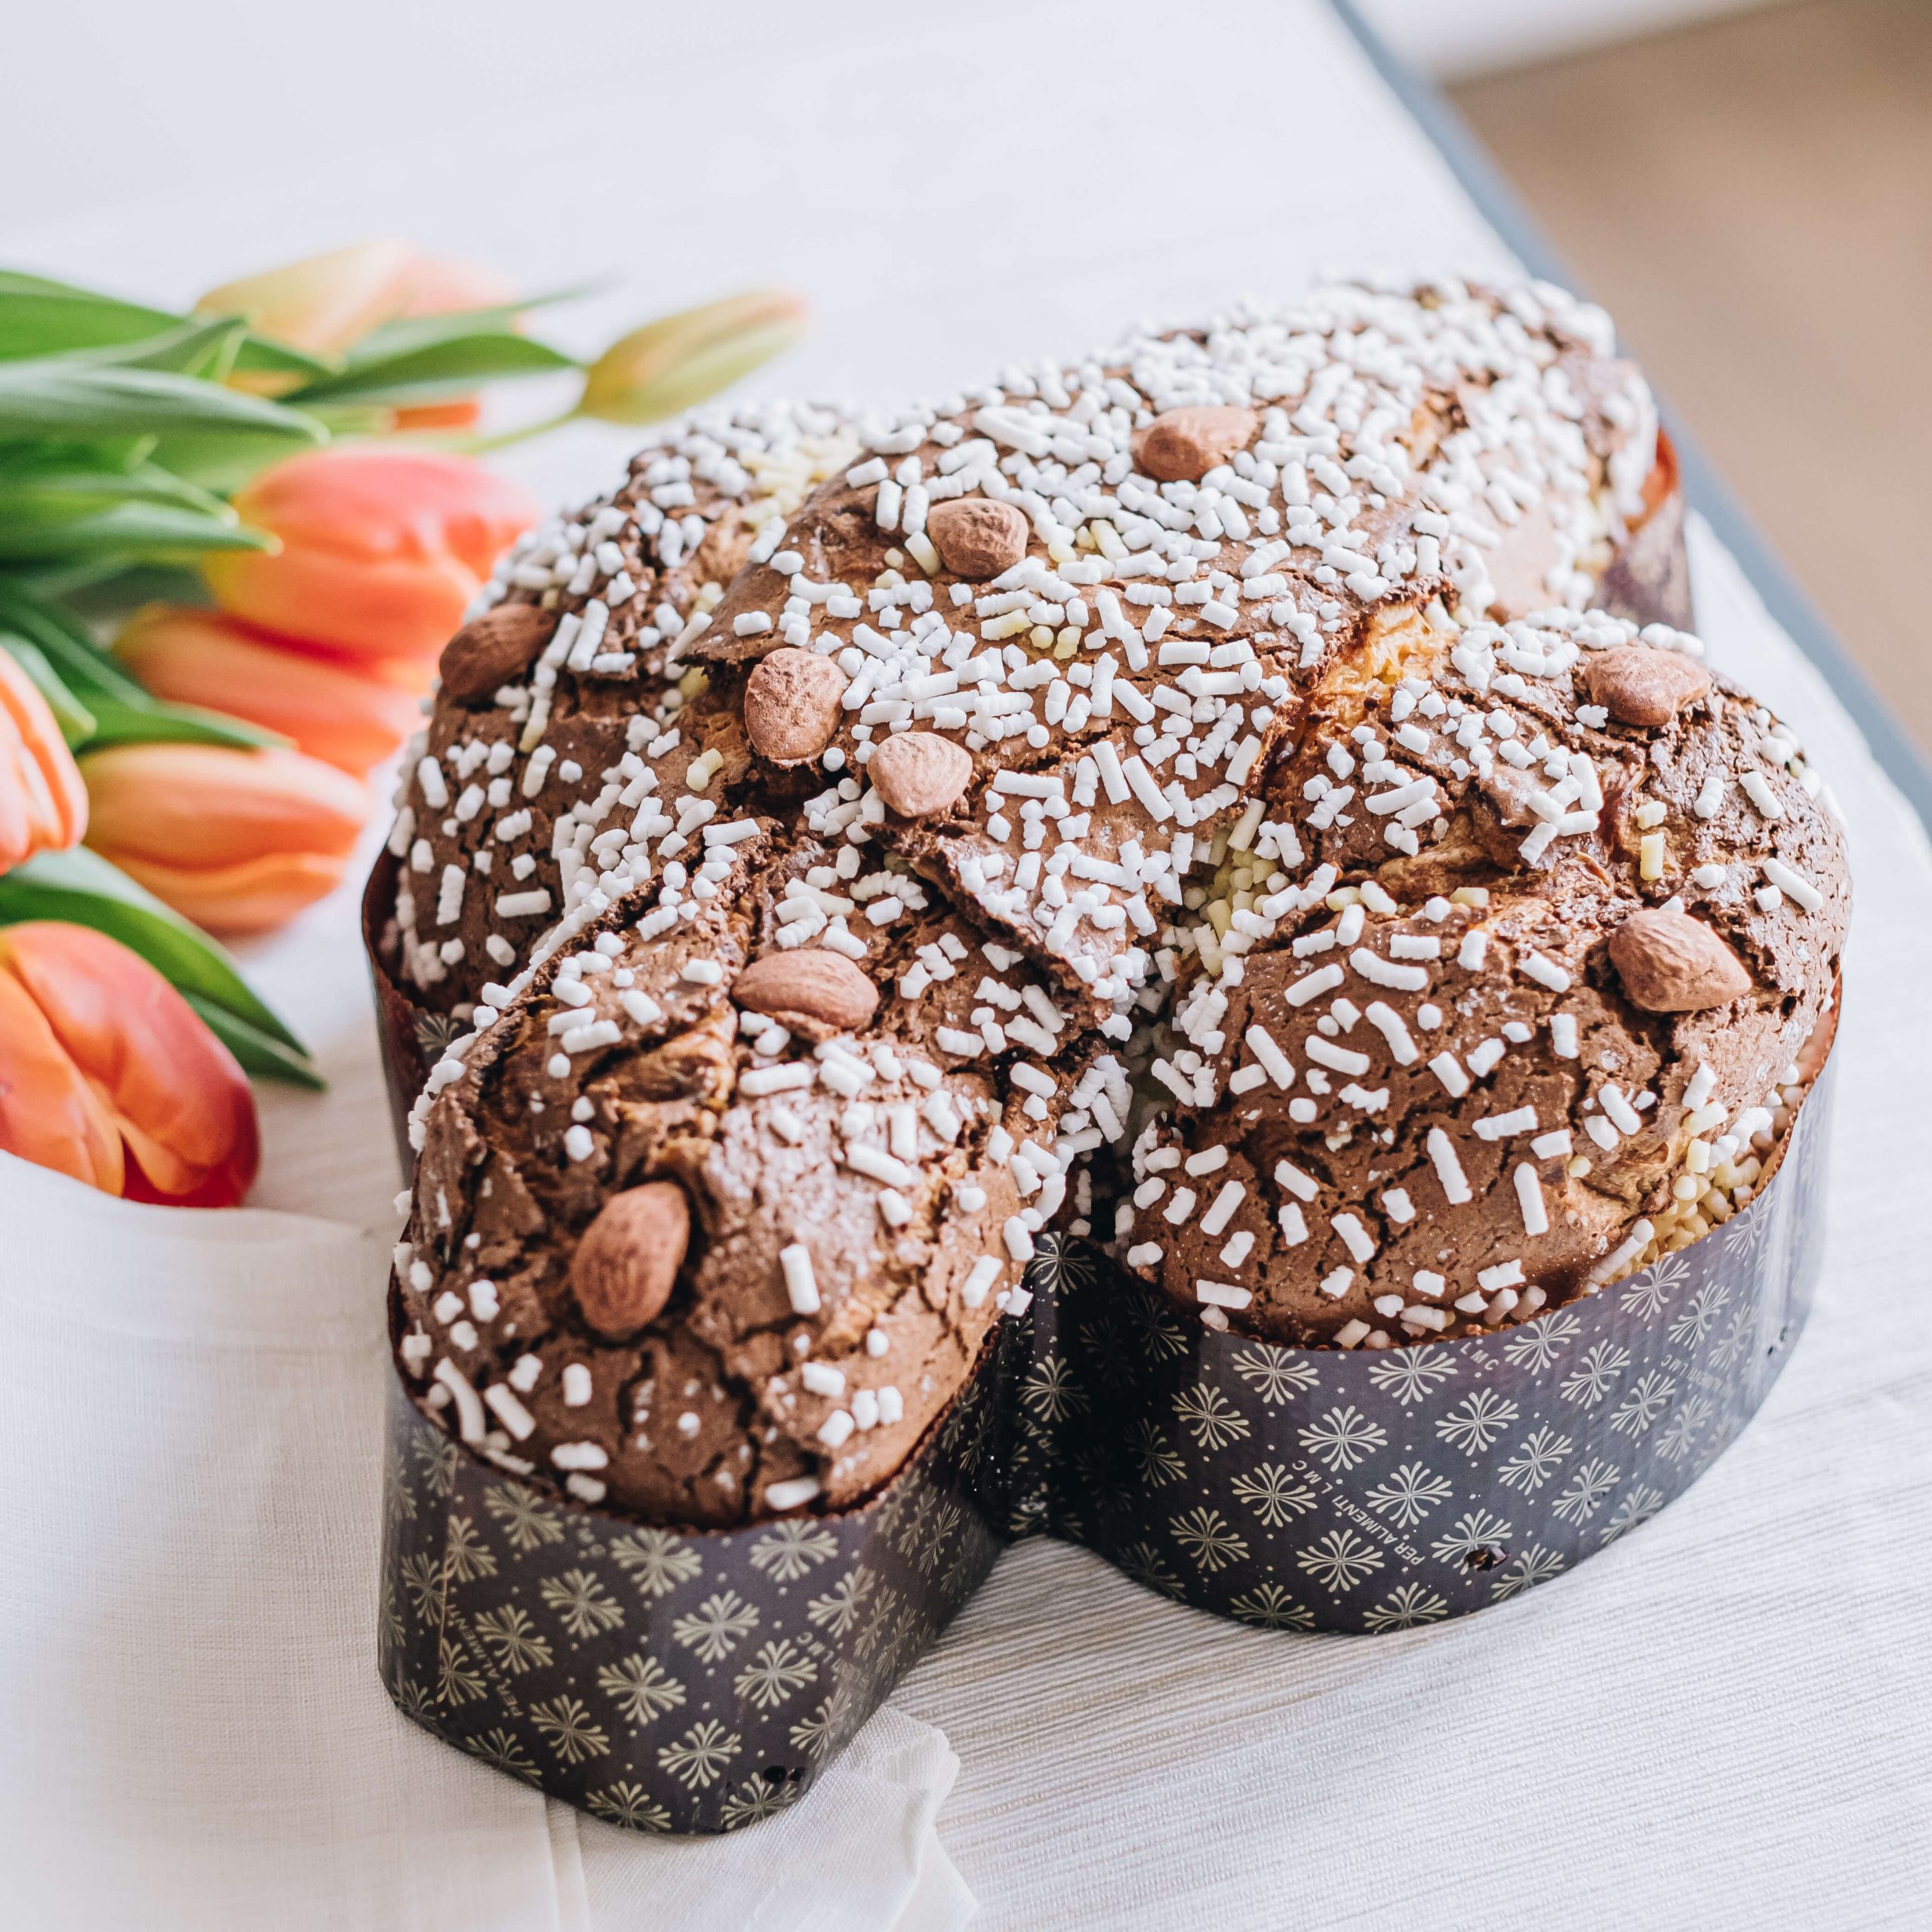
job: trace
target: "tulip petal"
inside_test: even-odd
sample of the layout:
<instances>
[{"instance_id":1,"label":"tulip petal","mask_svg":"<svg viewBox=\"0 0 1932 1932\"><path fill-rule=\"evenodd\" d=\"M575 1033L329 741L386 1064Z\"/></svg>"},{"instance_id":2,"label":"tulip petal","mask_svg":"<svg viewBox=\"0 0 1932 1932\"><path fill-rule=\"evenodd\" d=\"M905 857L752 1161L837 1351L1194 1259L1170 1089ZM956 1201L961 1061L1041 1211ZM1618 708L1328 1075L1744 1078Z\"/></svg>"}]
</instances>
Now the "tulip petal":
<instances>
[{"instance_id":1,"label":"tulip petal","mask_svg":"<svg viewBox=\"0 0 1932 1932\"><path fill-rule=\"evenodd\" d=\"M363 786L334 768L294 751L238 752L218 747L153 743L111 747L83 760L94 808L88 844L183 915L214 931L229 934L266 931L331 890L340 881L367 813L368 796Z\"/></svg>"},{"instance_id":2,"label":"tulip petal","mask_svg":"<svg viewBox=\"0 0 1932 1932\"><path fill-rule=\"evenodd\" d=\"M197 314L245 316L259 332L315 355L338 355L378 323L406 311L415 283L414 252L401 241L383 238L306 258L210 289L195 305Z\"/></svg>"},{"instance_id":3,"label":"tulip petal","mask_svg":"<svg viewBox=\"0 0 1932 1932\"><path fill-rule=\"evenodd\" d=\"M1667 432L1660 428L1657 435L1655 460L1642 488L1643 506L1641 521L1648 521L1666 499L1680 487L1680 475L1677 453Z\"/></svg>"},{"instance_id":4,"label":"tulip petal","mask_svg":"<svg viewBox=\"0 0 1932 1932\"><path fill-rule=\"evenodd\" d=\"M38 771L28 758L20 733L4 709L0 709L0 873L12 869L30 857L35 848L36 811L42 789Z\"/></svg>"},{"instance_id":5,"label":"tulip petal","mask_svg":"<svg viewBox=\"0 0 1932 1932\"><path fill-rule=\"evenodd\" d=\"M66 1055L109 1112L131 1158L124 1186L132 1198L230 1206L240 1201L259 1166L259 1140L252 1096L241 1069L175 989L137 955L91 928L35 921L0 931L0 955L13 984L25 989Z\"/></svg>"},{"instance_id":6,"label":"tulip petal","mask_svg":"<svg viewBox=\"0 0 1932 1932\"><path fill-rule=\"evenodd\" d=\"M419 405L396 409L392 420L392 428L399 432L448 432L473 429L481 419L481 401L472 396L446 402Z\"/></svg>"},{"instance_id":7,"label":"tulip petal","mask_svg":"<svg viewBox=\"0 0 1932 1932\"><path fill-rule=\"evenodd\" d=\"M114 746L85 756L82 763L93 805L88 844L118 863L124 854L171 864L213 866L231 864L267 852L344 856L352 849L368 811L366 788L336 768L296 752L275 749L243 751L219 747L156 743Z\"/></svg>"},{"instance_id":8,"label":"tulip petal","mask_svg":"<svg viewBox=\"0 0 1932 1932\"><path fill-rule=\"evenodd\" d=\"M468 458L431 451L348 445L317 451L263 471L237 496L235 506L246 522L280 539L278 552L225 552L205 559L204 574L222 608L259 628L362 657L425 657L441 648L503 550L539 513L522 489Z\"/></svg>"},{"instance_id":9,"label":"tulip petal","mask_svg":"<svg viewBox=\"0 0 1932 1932\"><path fill-rule=\"evenodd\" d=\"M242 978L231 958L209 937L97 853L81 847L61 854L43 854L0 878L0 924L42 919L85 925L107 934L148 961L180 992L234 1053L245 1068L316 1088L322 1084L300 1041Z\"/></svg>"},{"instance_id":10,"label":"tulip petal","mask_svg":"<svg viewBox=\"0 0 1932 1932\"><path fill-rule=\"evenodd\" d=\"M420 658L454 634L485 577L451 556L430 555L404 559L361 558L288 546L273 558L235 552L205 558L202 574L220 606L250 622L360 655Z\"/></svg>"},{"instance_id":11,"label":"tulip petal","mask_svg":"<svg viewBox=\"0 0 1932 1932\"><path fill-rule=\"evenodd\" d=\"M408 299L402 313L408 317L426 317L507 305L516 299L517 288L497 269L462 257L419 254L410 265Z\"/></svg>"},{"instance_id":12,"label":"tulip petal","mask_svg":"<svg viewBox=\"0 0 1932 1932\"><path fill-rule=\"evenodd\" d=\"M389 678L362 675L343 660L318 655L249 628L219 612L157 604L137 611L114 646L115 654L154 695L176 702L219 709L291 738L301 752L358 776L391 753L415 726L420 713L414 698L429 687L429 666L415 666L419 690Z\"/></svg>"},{"instance_id":13,"label":"tulip petal","mask_svg":"<svg viewBox=\"0 0 1932 1932\"><path fill-rule=\"evenodd\" d=\"M220 937L235 938L273 931L340 885L346 869L346 859L315 854L269 854L222 867L192 867L117 854L115 862L132 877L177 912Z\"/></svg>"},{"instance_id":14,"label":"tulip petal","mask_svg":"<svg viewBox=\"0 0 1932 1932\"><path fill-rule=\"evenodd\" d=\"M112 1114L69 1058L27 989L11 973L0 968L0 1149L112 1194L121 1194L125 1176L122 1146Z\"/></svg>"},{"instance_id":15,"label":"tulip petal","mask_svg":"<svg viewBox=\"0 0 1932 1932\"><path fill-rule=\"evenodd\" d=\"M61 850L76 842L88 823L88 793L48 703L23 669L9 653L0 650L0 872L9 869L39 850Z\"/></svg>"}]
</instances>

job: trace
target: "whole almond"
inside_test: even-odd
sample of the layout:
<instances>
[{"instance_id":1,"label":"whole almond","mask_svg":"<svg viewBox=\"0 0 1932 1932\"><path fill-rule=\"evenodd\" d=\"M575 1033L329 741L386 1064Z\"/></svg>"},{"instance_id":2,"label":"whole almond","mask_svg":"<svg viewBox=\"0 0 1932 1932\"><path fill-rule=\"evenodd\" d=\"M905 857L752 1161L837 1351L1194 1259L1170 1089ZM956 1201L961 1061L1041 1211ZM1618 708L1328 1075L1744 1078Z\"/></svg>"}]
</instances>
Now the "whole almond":
<instances>
[{"instance_id":1,"label":"whole almond","mask_svg":"<svg viewBox=\"0 0 1932 1932\"><path fill-rule=\"evenodd\" d=\"M1681 911L1659 907L1638 911L1627 917L1609 940L1609 955L1632 1003L1644 1011L1657 1013L1691 1012L1724 1004L1750 992L1753 983L1748 971L1726 942L1708 925Z\"/></svg>"},{"instance_id":2,"label":"whole almond","mask_svg":"<svg viewBox=\"0 0 1932 1932\"><path fill-rule=\"evenodd\" d=\"M871 979L844 955L823 949L799 949L771 953L752 962L737 976L731 997L741 1009L769 1016L794 1031L852 1031L869 1023L877 1008L879 993Z\"/></svg>"},{"instance_id":3,"label":"whole almond","mask_svg":"<svg viewBox=\"0 0 1932 1932\"><path fill-rule=\"evenodd\" d=\"M835 731L848 678L832 660L804 649L783 646L761 659L748 678L744 698L744 722L753 747L763 757L780 765L796 764L816 758L824 750Z\"/></svg>"},{"instance_id":4,"label":"whole almond","mask_svg":"<svg viewBox=\"0 0 1932 1932\"><path fill-rule=\"evenodd\" d=\"M1617 721L1636 727L1656 728L1669 724L1681 707L1708 694L1713 679L1701 665L1675 651L1641 645L1617 647L1589 658L1584 667L1583 677L1594 701L1604 706Z\"/></svg>"},{"instance_id":5,"label":"whole almond","mask_svg":"<svg viewBox=\"0 0 1932 1932\"><path fill-rule=\"evenodd\" d=\"M690 1240L690 1211L684 1190L670 1181L647 1181L609 1199L580 1240L571 1263L570 1283L586 1324L600 1336L614 1341L630 1337L656 1317L668 1302Z\"/></svg>"},{"instance_id":6,"label":"whole almond","mask_svg":"<svg viewBox=\"0 0 1932 1932\"><path fill-rule=\"evenodd\" d=\"M1144 474L1162 481L1197 481L1247 445L1260 427L1257 413L1244 408L1217 405L1190 405L1164 412L1134 436L1132 445L1134 462Z\"/></svg>"},{"instance_id":7,"label":"whole almond","mask_svg":"<svg viewBox=\"0 0 1932 1932\"><path fill-rule=\"evenodd\" d=\"M491 698L499 688L521 677L555 629L556 614L525 602L500 605L465 625L443 648L438 664L443 695L462 703Z\"/></svg>"},{"instance_id":8,"label":"whole almond","mask_svg":"<svg viewBox=\"0 0 1932 1932\"><path fill-rule=\"evenodd\" d=\"M934 504L928 513L926 531L948 571L956 577L978 582L996 577L1018 563L1026 554L1031 526L1018 506L983 497L956 497Z\"/></svg>"},{"instance_id":9,"label":"whole almond","mask_svg":"<svg viewBox=\"0 0 1932 1932\"><path fill-rule=\"evenodd\" d=\"M888 737L877 746L864 774L891 809L909 819L931 817L946 811L964 790L973 775L974 760L964 748L937 733L909 731Z\"/></svg>"}]
</instances>

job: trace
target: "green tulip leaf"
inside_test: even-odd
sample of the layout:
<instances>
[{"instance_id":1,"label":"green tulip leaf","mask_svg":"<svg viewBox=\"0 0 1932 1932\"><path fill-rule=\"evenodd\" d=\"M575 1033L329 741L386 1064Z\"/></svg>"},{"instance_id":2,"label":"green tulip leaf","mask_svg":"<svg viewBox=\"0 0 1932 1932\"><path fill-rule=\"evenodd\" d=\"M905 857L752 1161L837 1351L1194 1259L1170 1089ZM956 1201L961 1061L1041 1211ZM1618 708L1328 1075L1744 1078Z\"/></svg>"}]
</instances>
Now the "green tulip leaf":
<instances>
[{"instance_id":1,"label":"green tulip leaf","mask_svg":"<svg viewBox=\"0 0 1932 1932\"><path fill-rule=\"evenodd\" d=\"M81 749L91 751L122 744L162 742L195 743L242 749L288 748L291 741L280 734L222 713L157 700L142 693L138 704L106 697L90 697L88 701L95 719L95 731Z\"/></svg>"},{"instance_id":2,"label":"green tulip leaf","mask_svg":"<svg viewBox=\"0 0 1932 1932\"><path fill-rule=\"evenodd\" d=\"M177 432L226 433L292 448L320 442L326 433L312 420L278 403L168 371L100 365L56 356L0 362L0 438L14 440L56 437L68 441Z\"/></svg>"},{"instance_id":3,"label":"green tulip leaf","mask_svg":"<svg viewBox=\"0 0 1932 1932\"><path fill-rule=\"evenodd\" d=\"M149 368L183 374L213 383L220 383L232 371L248 334L246 321L237 318L217 318L211 319L189 318L149 339L75 353L67 359L85 361L94 365Z\"/></svg>"},{"instance_id":4,"label":"green tulip leaf","mask_svg":"<svg viewBox=\"0 0 1932 1932\"><path fill-rule=\"evenodd\" d=\"M231 511L213 515L172 505L143 502L126 502L78 515L61 514L48 504L38 513L23 503L0 517L0 563L111 556L129 563L194 555L217 550L262 549L272 547L274 539L241 524Z\"/></svg>"},{"instance_id":5,"label":"green tulip leaf","mask_svg":"<svg viewBox=\"0 0 1932 1932\"><path fill-rule=\"evenodd\" d=\"M315 356L252 331L245 334L235 360L235 373L289 377L306 380L327 371L332 365L328 360Z\"/></svg>"},{"instance_id":6,"label":"green tulip leaf","mask_svg":"<svg viewBox=\"0 0 1932 1932\"><path fill-rule=\"evenodd\" d=\"M169 504L211 518L233 518L222 499L149 463L88 464L85 449L61 449L38 454L36 461L10 463L0 454L0 525L15 516L92 514L112 501Z\"/></svg>"},{"instance_id":7,"label":"green tulip leaf","mask_svg":"<svg viewBox=\"0 0 1932 1932\"><path fill-rule=\"evenodd\" d=\"M165 311L14 271L0 270L0 360L52 355L148 342L192 320ZM251 333L245 336L235 356L235 368L251 372L311 377L327 372L331 365L269 338Z\"/></svg>"},{"instance_id":8,"label":"green tulip leaf","mask_svg":"<svg viewBox=\"0 0 1932 1932\"><path fill-rule=\"evenodd\" d=\"M193 485L223 496L233 495L263 468L289 454L299 452L285 438L265 438L248 432L232 429L214 432L185 430L157 437L148 454L156 465ZM304 417L315 430L316 440L328 441L331 435L331 426L312 417Z\"/></svg>"},{"instance_id":9,"label":"green tulip leaf","mask_svg":"<svg viewBox=\"0 0 1932 1932\"><path fill-rule=\"evenodd\" d=\"M512 331L500 331L454 336L377 358L354 361L340 374L325 377L291 393L290 403L303 408L349 401L401 405L434 401L466 393L491 380L552 373L578 367L574 358Z\"/></svg>"},{"instance_id":10,"label":"green tulip leaf","mask_svg":"<svg viewBox=\"0 0 1932 1932\"><path fill-rule=\"evenodd\" d=\"M350 347L345 361L349 368L466 337L510 332L519 317L531 310L574 300L597 291L601 284L586 284L501 304L392 320L377 325Z\"/></svg>"},{"instance_id":11,"label":"green tulip leaf","mask_svg":"<svg viewBox=\"0 0 1932 1932\"><path fill-rule=\"evenodd\" d=\"M68 614L33 595L17 583L0 577L0 622L29 638L44 651L62 678L93 709L100 699L117 699L125 704L146 705L153 702L140 685L96 645L85 629Z\"/></svg>"},{"instance_id":12,"label":"green tulip leaf","mask_svg":"<svg viewBox=\"0 0 1932 1932\"><path fill-rule=\"evenodd\" d=\"M243 980L232 958L221 946L104 858L84 846L63 851L40 853L0 878L0 924L48 918L87 926L115 939L145 959L178 989L237 1017L306 1061L302 1044Z\"/></svg>"},{"instance_id":13,"label":"green tulip leaf","mask_svg":"<svg viewBox=\"0 0 1932 1932\"><path fill-rule=\"evenodd\" d=\"M8 359L110 347L154 337L178 324L181 318L144 305L124 302L56 281L0 269L0 356Z\"/></svg>"},{"instance_id":14,"label":"green tulip leaf","mask_svg":"<svg viewBox=\"0 0 1932 1932\"><path fill-rule=\"evenodd\" d=\"M0 631L0 647L15 660L46 700L69 749L85 743L98 729L98 720L60 676L44 652L30 641L16 634Z\"/></svg>"},{"instance_id":15,"label":"green tulip leaf","mask_svg":"<svg viewBox=\"0 0 1932 1932\"><path fill-rule=\"evenodd\" d=\"M327 1084L305 1054L291 1048L228 1010L191 989L183 989L184 997L212 1032L226 1045L245 1072L257 1077L274 1078L314 1091L326 1091Z\"/></svg>"},{"instance_id":16,"label":"green tulip leaf","mask_svg":"<svg viewBox=\"0 0 1932 1932\"><path fill-rule=\"evenodd\" d=\"M92 715L94 727L82 748L97 749L112 744L158 741L205 743L243 749L286 746L288 740L250 723L197 707L170 703L153 697L115 660L97 648L85 631L69 614L29 594L16 582L0 576L0 626L37 645L60 681Z\"/></svg>"}]
</instances>

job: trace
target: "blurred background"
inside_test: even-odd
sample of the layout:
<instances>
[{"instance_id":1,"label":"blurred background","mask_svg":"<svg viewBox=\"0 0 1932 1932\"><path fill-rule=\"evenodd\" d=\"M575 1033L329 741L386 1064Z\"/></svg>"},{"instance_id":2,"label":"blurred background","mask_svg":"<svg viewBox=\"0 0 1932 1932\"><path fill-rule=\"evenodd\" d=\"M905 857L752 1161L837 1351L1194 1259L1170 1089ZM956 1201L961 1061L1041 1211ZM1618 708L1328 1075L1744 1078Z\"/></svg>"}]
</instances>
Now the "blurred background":
<instances>
[{"instance_id":1,"label":"blurred background","mask_svg":"<svg viewBox=\"0 0 1932 1932\"><path fill-rule=\"evenodd\" d=\"M1923 374L1932 299L1932 5L1915 0L1362 0L1363 11L1390 43L1438 77L1583 286L1612 309L1623 333L1793 571L1925 749L1932 751L1932 636L1915 606L1918 535L1932 525L1932 390Z\"/></svg>"},{"instance_id":2,"label":"blurred background","mask_svg":"<svg viewBox=\"0 0 1932 1932\"><path fill-rule=\"evenodd\" d=\"M1921 745L1932 750L1932 670L1912 595L1917 530L1932 519L1932 394L1921 364L1932 279L1932 3L1905 0L1358 0L1362 11L1401 55L1442 82L1584 288L1611 307L1629 343ZM548 260L539 195L507 177L502 154L581 122L559 104L577 91L586 118L626 102L648 124L651 73L669 57L690 75L715 57L728 98L728 56L704 10L521 0L334 0L325 11L261 9L253 0L189 0L169 8L109 4L23 10L12 20L0 95L0 221L12 262L180 296L243 267L354 238L374 190L372 157L394 156L424 241L491 255L531 285L580 276L582 250ZM739 280L783 280L812 295L820 328L780 381L888 387L935 380L910 340L844 367L838 287L798 228L780 222L756 238ZM804 116L817 139L866 76L825 72L809 11L753 8L801 82L785 115ZM1054 11L989 6L952 20L948 54L988 68L1010 59L1016 29L1052 41ZM655 264L666 306L715 294L729 238L712 228L707 248ZM696 162L726 199L756 202L785 185L740 143ZM935 27L866 0L829 0L843 14L878 13L881 55ZM1094 325L1084 315L1033 312L1015 349L1084 340ZM694 178L666 171L640 137L638 192L688 196ZM568 137L555 151L555 195L609 191L573 178ZM1095 315L1123 313L1103 272L1091 291ZM577 487L561 455L557 476L531 475L540 494ZM506 246L504 195L527 217ZM264 245L278 213L288 245Z\"/></svg>"},{"instance_id":3,"label":"blurred background","mask_svg":"<svg viewBox=\"0 0 1932 1932\"><path fill-rule=\"evenodd\" d=\"M1924 0L1365 0L1385 37L1435 72L1581 284L1599 298L1771 541L1926 750L1932 749L1932 645L1914 601L1921 535L1932 521L1932 398L1922 360L1932 300L1932 8Z\"/></svg>"}]
</instances>

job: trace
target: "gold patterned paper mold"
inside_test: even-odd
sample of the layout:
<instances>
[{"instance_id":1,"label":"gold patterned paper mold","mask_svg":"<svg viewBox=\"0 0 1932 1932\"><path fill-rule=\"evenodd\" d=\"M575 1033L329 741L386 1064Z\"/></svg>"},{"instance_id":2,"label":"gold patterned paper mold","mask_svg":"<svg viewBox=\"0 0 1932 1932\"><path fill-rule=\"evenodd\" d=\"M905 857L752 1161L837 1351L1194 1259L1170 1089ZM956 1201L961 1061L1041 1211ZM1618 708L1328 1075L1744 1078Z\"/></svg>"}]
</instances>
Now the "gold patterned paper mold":
<instances>
[{"instance_id":1,"label":"gold patterned paper mold","mask_svg":"<svg viewBox=\"0 0 1932 1932\"><path fill-rule=\"evenodd\" d=\"M912 1460L873 1500L851 1511L700 1533L604 1514L477 1460L392 1386L380 1651L383 1681L405 1715L497 1769L621 1826L704 1834L741 1829L797 1801L977 1587L1009 1537L1043 1532L1092 1547L1137 1583L1201 1609L1275 1632L1389 1632L1478 1611L1571 1571L1681 1495L1740 1432L1778 1376L1802 1327L1820 1261L1828 1092L1810 1097L1768 1181L1716 1234L1589 1297L1510 1330L1379 1355L1291 1348L1182 1324L1162 1301L1084 1244L1048 1239L1028 1272L1032 1306L998 1330L976 1374Z\"/></svg>"}]
</instances>

